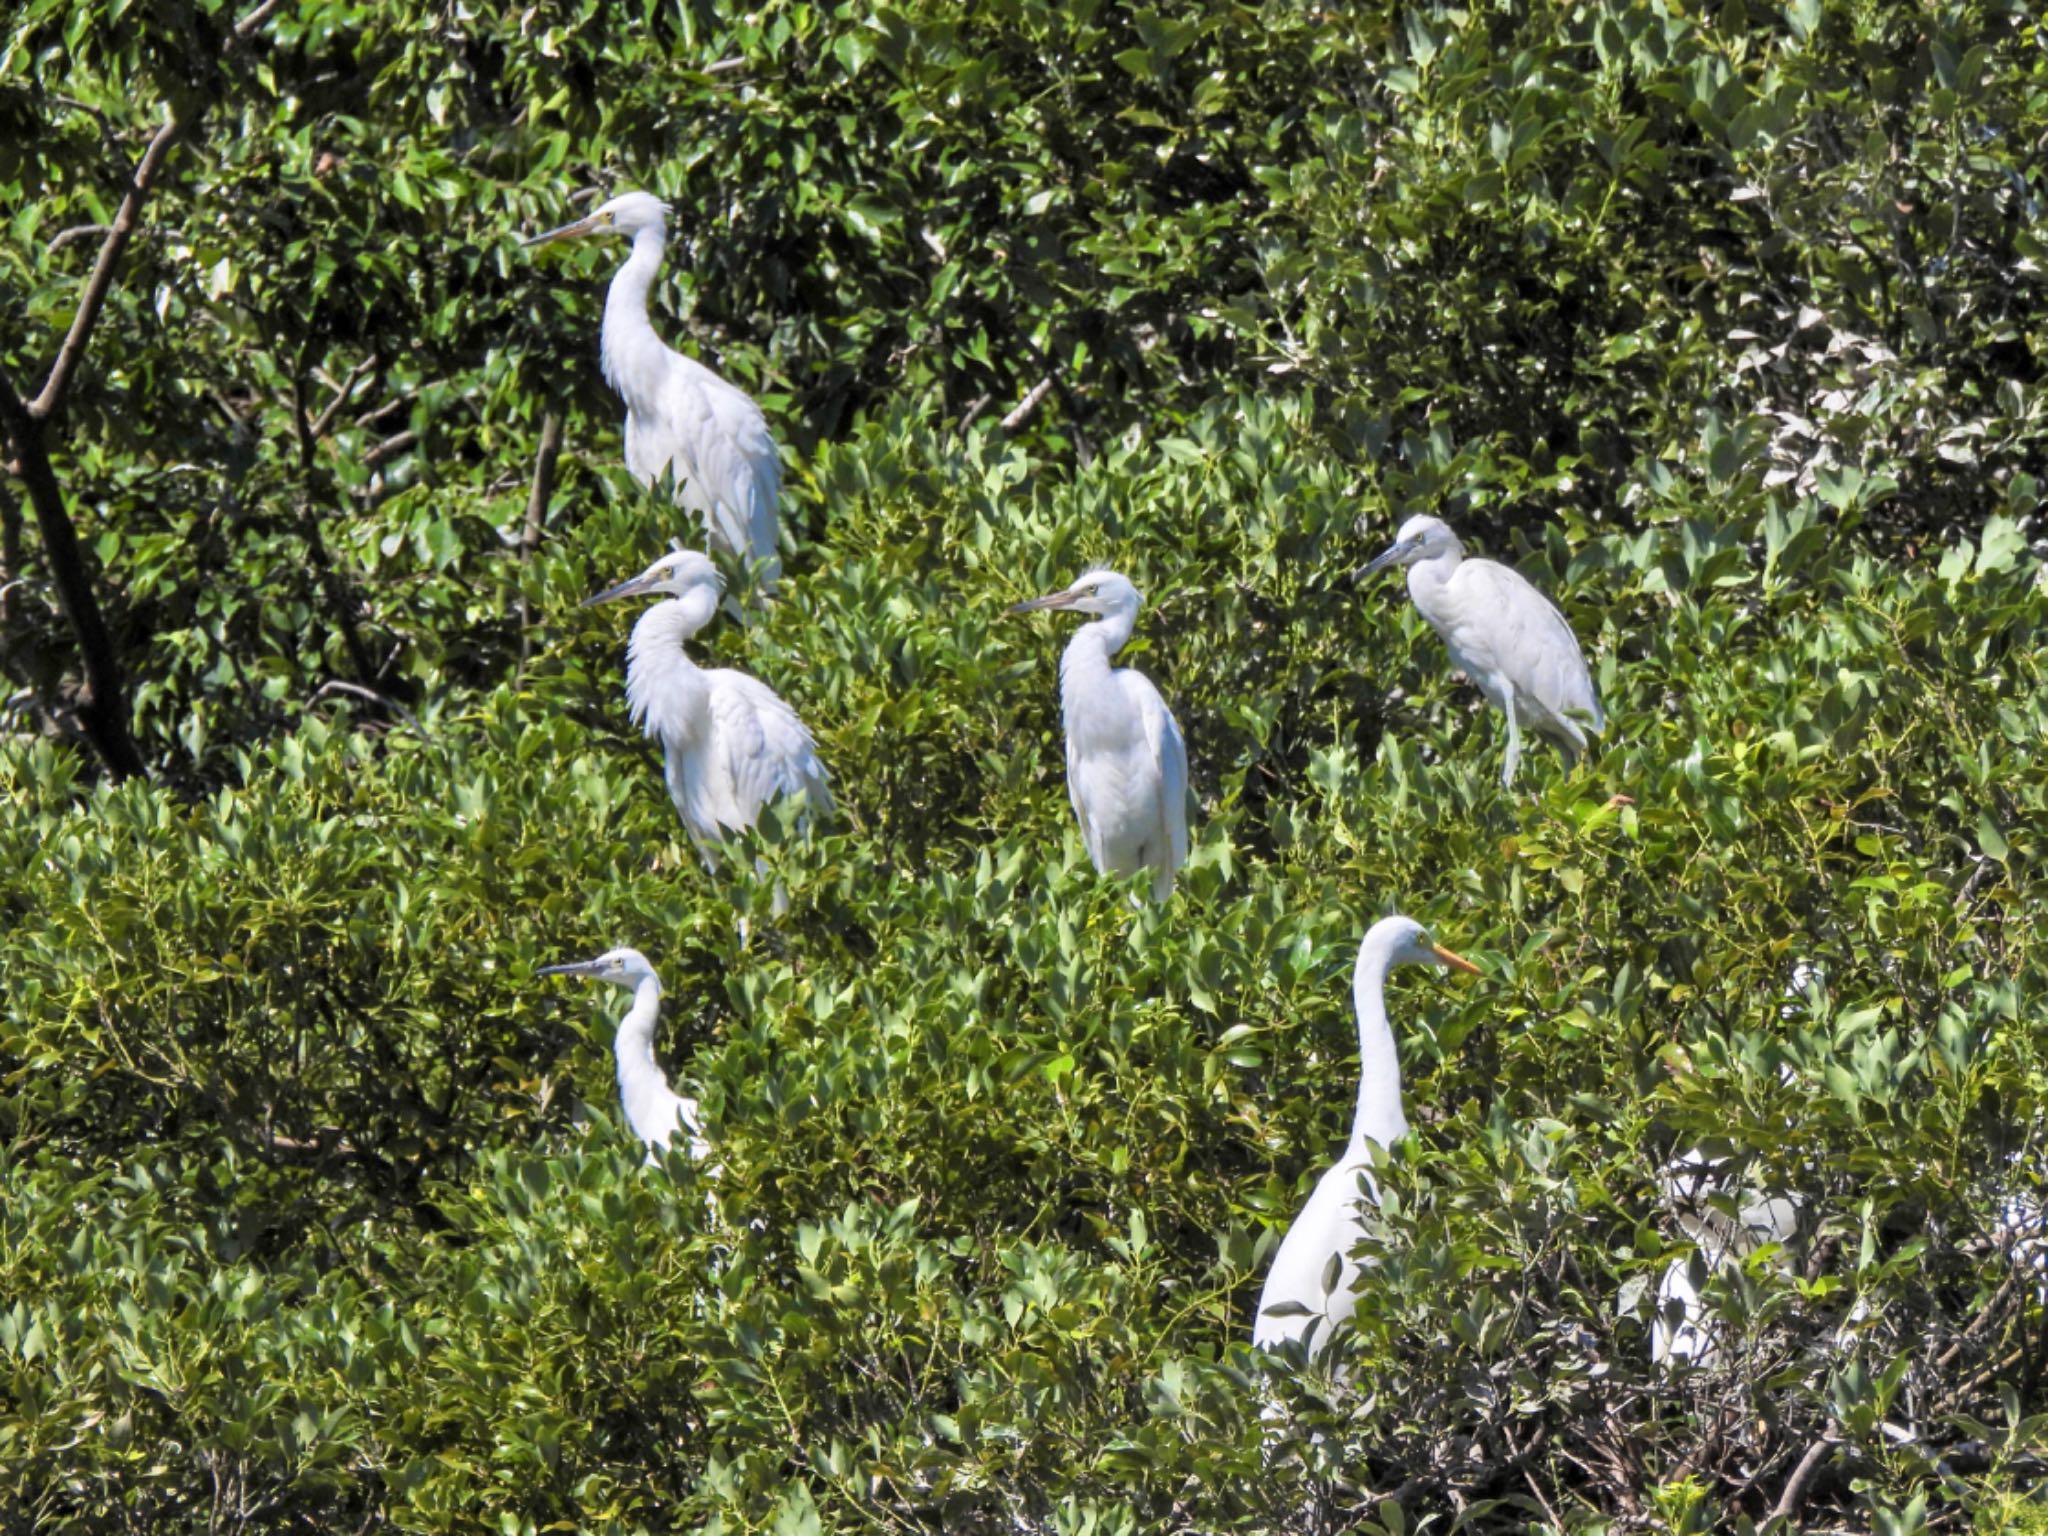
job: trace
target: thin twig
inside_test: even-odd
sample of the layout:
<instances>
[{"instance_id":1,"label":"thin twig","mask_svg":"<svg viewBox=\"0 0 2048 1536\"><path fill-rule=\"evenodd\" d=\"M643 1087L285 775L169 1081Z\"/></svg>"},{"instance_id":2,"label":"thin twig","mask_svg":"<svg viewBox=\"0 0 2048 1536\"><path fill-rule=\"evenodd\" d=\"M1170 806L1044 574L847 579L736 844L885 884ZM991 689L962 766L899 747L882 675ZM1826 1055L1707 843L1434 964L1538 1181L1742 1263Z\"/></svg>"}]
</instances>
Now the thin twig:
<instances>
[{"instance_id":1,"label":"thin twig","mask_svg":"<svg viewBox=\"0 0 2048 1536\"><path fill-rule=\"evenodd\" d=\"M415 446L419 440L419 435L416 431L406 430L384 440L366 452L362 461L368 467L374 467L395 456Z\"/></svg>"},{"instance_id":2,"label":"thin twig","mask_svg":"<svg viewBox=\"0 0 2048 1536\"><path fill-rule=\"evenodd\" d=\"M414 714L403 704L369 687L338 679L330 679L322 684L306 701L305 708L310 709L332 694L343 694L362 699L390 712L402 719L421 740L432 739Z\"/></svg>"},{"instance_id":3,"label":"thin twig","mask_svg":"<svg viewBox=\"0 0 2048 1536\"><path fill-rule=\"evenodd\" d=\"M1049 392L1053 389L1056 379L1054 375L1049 374L1043 378L1025 395L1016 408L1002 418L1000 425L1006 432L1015 432L1025 425L1036 412Z\"/></svg>"},{"instance_id":4,"label":"thin twig","mask_svg":"<svg viewBox=\"0 0 2048 1536\"><path fill-rule=\"evenodd\" d=\"M958 421L955 430L956 434L964 434L972 423L988 405L993 396L985 391L968 404Z\"/></svg>"},{"instance_id":5,"label":"thin twig","mask_svg":"<svg viewBox=\"0 0 2048 1536\"><path fill-rule=\"evenodd\" d=\"M353 368L335 388L335 396L309 427L309 436L316 441L325 435L339 412L344 408L358 383L377 366L379 359L373 352Z\"/></svg>"},{"instance_id":6,"label":"thin twig","mask_svg":"<svg viewBox=\"0 0 2048 1536\"><path fill-rule=\"evenodd\" d=\"M46 254L53 254L74 241L90 237L102 237L112 232L112 226L105 224L86 224L66 228L53 237L46 248Z\"/></svg>"},{"instance_id":7,"label":"thin twig","mask_svg":"<svg viewBox=\"0 0 2048 1536\"><path fill-rule=\"evenodd\" d=\"M2012 1271L1977 1315L1935 1361L1933 1371L1937 1376L1951 1365L1967 1344L2002 1308L2019 1283L2019 1271Z\"/></svg>"},{"instance_id":8,"label":"thin twig","mask_svg":"<svg viewBox=\"0 0 2048 1536\"><path fill-rule=\"evenodd\" d=\"M235 25L234 35L237 40L245 40L267 20L282 4L282 0L263 0L259 5Z\"/></svg>"}]
</instances>

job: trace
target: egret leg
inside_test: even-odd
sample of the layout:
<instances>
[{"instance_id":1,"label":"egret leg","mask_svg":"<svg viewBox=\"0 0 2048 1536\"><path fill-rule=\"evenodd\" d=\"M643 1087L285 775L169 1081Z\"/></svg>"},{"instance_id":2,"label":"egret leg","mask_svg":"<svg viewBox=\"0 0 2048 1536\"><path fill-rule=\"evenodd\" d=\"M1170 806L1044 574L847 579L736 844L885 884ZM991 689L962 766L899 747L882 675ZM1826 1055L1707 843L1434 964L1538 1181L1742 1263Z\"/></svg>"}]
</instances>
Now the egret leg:
<instances>
[{"instance_id":1,"label":"egret leg","mask_svg":"<svg viewBox=\"0 0 2048 1536\"><path fill-rule=\"evenodd\" d=\"M1508 738L1501 782L1504 789L1511 788L1518 766L1521 749L1521 736L1512 686L1504 679L1500 679L1501 692L1505 703L1503 711L1506 718Z\"/></svg>"}]
</instances>

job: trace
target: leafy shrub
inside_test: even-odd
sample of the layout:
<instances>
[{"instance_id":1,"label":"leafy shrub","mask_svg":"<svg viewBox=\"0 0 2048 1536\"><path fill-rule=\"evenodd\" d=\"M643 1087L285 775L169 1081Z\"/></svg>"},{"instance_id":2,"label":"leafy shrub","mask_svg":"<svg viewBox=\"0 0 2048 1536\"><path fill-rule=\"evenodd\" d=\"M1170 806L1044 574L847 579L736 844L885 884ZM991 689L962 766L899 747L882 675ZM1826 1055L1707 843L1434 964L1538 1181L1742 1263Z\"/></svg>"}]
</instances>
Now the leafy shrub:
<instances>
[{"instance_id":1,"label":"leafy shrub","mask_svg":"<svg viewBox=\"0 0 2048 1536\"><path fill-rule=\"evenodd\" d=\"M0 64L10 284L27 297L0 372L33 390L75 305L110 200L167 98L198 116L150 198L48 448L106 605L151 778L103 773L79 738L81 665L37 527L0 493L12 733L0 745L5 1209L0 1209L0 1504L10 1529L1382 1530L2021 1523L2041 1467L2040 1298L2010 1218L2039 1197L2045 694L2038 558L2042 39L2026 12L1238 11L686 9L628 19L594 5L463 16L301 5L235 46L222 13L97 15L30 3ZM615 466L617 411L591 366L601 260L542 267L512 245L585 178L621 174L679 206L661 324L761 394L793 452L790 580L778 601L703 643L783 690L818 732L842 812L812 837L769 821L712 874L697 865L619 703L622 620L574 606L675 531ZM1414 1138L1397 1150L1346 1371L1270 1380L1245 1341L1264 1263L1346 1125L1356 1049L1344 979L1366 923L1397 906L1484 965L1484 980L1395 987ZM1185 724L1202 815L1175 901L1155 911L1088 868L1061 789L1054 626L1001 610L1104 559L1148 594L1131 651ZM1402 515L1438 510L1557 595L1587 647L1612 728L1577 776L1534 753L1519 798L1495 788L1500 732L1398 590L1349 575ZM1701 1275L1723 1347L1711 1366L1663 1373L1647 1360L1658 1276L1691 1256L1657 1172L1694 1145L1804 1204L1798 1242ZM626 941L650 952L669 987L659 1049L707 1108L719 1169L647 1168L615 1119L606 999L533 977L540 963ZM529 520L531 470L550 414L569 443Z\"/></svg>"}]
</instances>

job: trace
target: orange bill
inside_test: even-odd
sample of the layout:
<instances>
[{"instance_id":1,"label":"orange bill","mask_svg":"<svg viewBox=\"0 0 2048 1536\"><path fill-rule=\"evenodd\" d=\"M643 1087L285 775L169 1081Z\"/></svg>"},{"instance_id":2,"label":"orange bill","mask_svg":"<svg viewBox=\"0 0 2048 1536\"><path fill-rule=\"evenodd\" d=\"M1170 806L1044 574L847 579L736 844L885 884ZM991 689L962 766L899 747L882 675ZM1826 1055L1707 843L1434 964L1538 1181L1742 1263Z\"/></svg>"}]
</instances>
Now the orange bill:
<instances>
[{"instance_id":1,"label":"orange bill","mask_svg":"<svg viewBox=\"0 0 2048 1536\"><path fill-rule=\"evenodd\" d=\"M1439 944L1432 944L1431 948L1434 953L1444 964L1476 975L1481 974L1480 968L1468 960Z\"/></svg>"}]
</instances>

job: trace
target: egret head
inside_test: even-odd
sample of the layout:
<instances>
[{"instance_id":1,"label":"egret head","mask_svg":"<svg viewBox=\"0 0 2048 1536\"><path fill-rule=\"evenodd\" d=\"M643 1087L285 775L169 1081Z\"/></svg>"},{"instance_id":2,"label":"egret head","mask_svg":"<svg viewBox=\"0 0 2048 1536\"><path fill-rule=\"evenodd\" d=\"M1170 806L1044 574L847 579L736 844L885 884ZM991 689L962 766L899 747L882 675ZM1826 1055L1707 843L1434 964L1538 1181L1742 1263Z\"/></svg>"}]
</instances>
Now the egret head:
<instances>
[{"instance_id":1,"label":"egret head","mask_svg":"<svg viewBox=\"0 0 2048 1536\"><path fill-rule=\"evenodd\" d=\"M1433 941L1423 925L1411 918L1398 914L1380 920L1369 930L1361 944L1360 959L1362 965L1368 952L1376 950L1387 954L1389 967L1406 964L1424 964L1458 969L1473 974L1481 974L1476 965Z\"/></svg>"},{"instance_id":2,"label":"egret head","mask_svg":"<svg viewBox=\"0 0 2048 1536\"><path fill-rule=\"evenodd\" d=\"M1433 516L1417 515L1409 518L1401 526L1392 545L1355 575L1357 580L1391 566L1405 566L1446 553L1462 554L1462 543L1447 525Z\"/></svg>"},{"instance_id":3,"label":"egret head","mask_svg":"<svg viewBox=\"0 0 2048 1536\"><path fill-rule=\"evenodd\" d=\"M622 234L631 236L649 228L665 233L668 206L660 200L646 192L630 191L619 195L603 203L582 218L571 223L528 238L523 243L530 247L559 240L598 234Z\"/></svg>"},{"instance_id":4,"label":"egret head","mask_svg":"<svg viewBox=\"0 0 2048 1536\"><path fill-rule=\"evenodd\" d=\"M637 949L623 947L610 950L592 960L541 967L535 975L576 975L636 988L644 981L658 978L649 961Z\"/></svg>"},{"instance_id":5,"label":"egret head","mask_svg":"<svg viewBox=\"0 0 2048 1536\"><path fill-rule=\"evenodd\" d=\"M1134 617L1142 603L1142 596L1129 580L1117 572L1099 568L1084 572L1069 588L1017 604L1007 611L1013 614L1053 609L1063 609L1099 616L1126 615Z\"/></svg>"},{"instance_id":6,"label":"egret head","mask_svg":"<svg viewBox=\"0 0 2048 1536\"><path fill-rule=\"evenodd\" d=\"M698 593L707 593L711 612L715 610L718 596L722 588L722 579L710 558L703 553L679 547L674 547L640 573L585 600L582 606L588 607L651 593L662 593L683 599Z\"/></svg>"}]
</instances>

